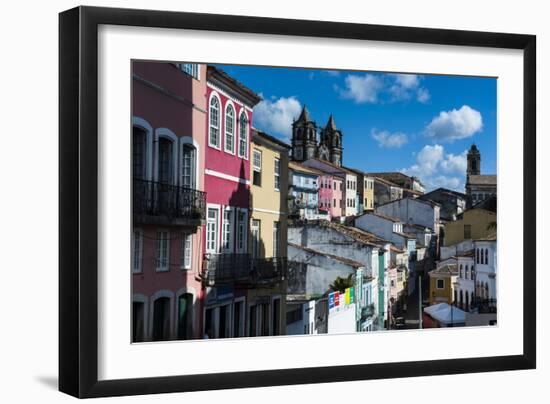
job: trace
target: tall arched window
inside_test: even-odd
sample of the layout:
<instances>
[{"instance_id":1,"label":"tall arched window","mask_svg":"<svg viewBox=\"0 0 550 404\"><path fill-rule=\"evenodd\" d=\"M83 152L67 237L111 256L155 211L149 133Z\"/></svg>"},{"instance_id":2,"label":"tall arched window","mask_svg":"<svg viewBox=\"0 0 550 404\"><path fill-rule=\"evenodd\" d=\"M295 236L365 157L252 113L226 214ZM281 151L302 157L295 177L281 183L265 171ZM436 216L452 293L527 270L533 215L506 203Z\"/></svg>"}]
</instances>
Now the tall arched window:
<instances>
[{"instance_id":1,"label":"tall arched window","mask_svg":"<svg viewBox=\"0 0 550 404\"><path fill-rule=\"evenodd\" d=\"M480 262L479 256L480 254L479 248L477 249L476 250L476 263L479 264Z\"/></svg>"},{"instance_id":2,"label":"tall arched window","mask_svg":"<svg viewBox=\"0 0 550 404\"><path fill-rule=\"evenodd\" d=\"M187 188L196 189L196 180L195 176L196 168L196 150L194 146L190 144L183 144L181 154L181 186Z\"/></svg>"},{"instance_id":3,"label":"tall arched window","mask_svg":"<svg viewBox=\"0 0 550 404\"><path fill-rule=\"evenodd\" d=\"M228 104L225 111L225 151L234 152L235 125L234 124L235 114L233 106L230 104Z\"/></svg>"},{"instance_id":4,"label":"tall arched window","mask_svg":"<svg viewBox=\"0 0 550 404\"><path fill-rule=\"evenodd\" d=\"M142 128L134 126L133 129L132 155L133 173L133 177L136 179L146 179L146 132Z\"/></svg>"},{"instance_id":5,"label":"tall arched window","mask_svg":"<svg viewBox=\"0 0 550 404\"><path fill-rule=\"evenodd\" d=\"M484 264L484 251L483 249L479 250L481 251L480 254L480 263L483 264Z\"/></svg>"},{"instance_id":6,"label":"tall arched window","mask_svg":"<svg viewBox=\"0 0 550 404\"><path fill-rule=\"evenodd\" d=\"M210 100L209 113L209 145L219 148L220 146L220 131L219 133L220 125L220 104L219 100L216 96L212 96Z\"/></svg>"},{"instance_id":7,"label":"tall arched window","mask_svg":"<svg viewBox=\"0 0 550 404\"><path fill-rule=\"evenodd\" d=\"M248 158L248 119L247 114L243 111L240 116L239 121L239 157Z\"/></svg>"},{"instance_id":8,"label":"tall arched window","mask_svg":"<svg viewBox=\"0 0 550 404\"><path fill-rule=\"evenodd\" d=\"M488 262L488 249L485 249L485 263L487 266Z\"/></svg>"},{"instance_id":9,"label":"tall arched window","mask_svg":"<svg viewBox=\"0 0 550 404\"><path fill-rule=\"evenodd\" d=\"M465 279L469 279L470 278L469 269L468 265L466 265L465 268L465 272L464 277Z\"/></svg>"},{"instance_id":10,"label":"tall arched window","mask_svg":"<svg viewBox=\"0 0 550 404\"><path fill-rule=\"evenodd\" d=\"M464 301L463 298L463 292L464 291L460 290L460 302L459 304L460 308L463 308Z\"/></svg>"},{"instance_id":11,"label":"tall arched window","mask_svg":"<svg viewBox=\"0 0 550 404\"><path fill-rule=\"evenodd\" d=\"M464 265L460 264L459 277L462 278L463 278L463 266Z\"/></svg>"}]
</instances>

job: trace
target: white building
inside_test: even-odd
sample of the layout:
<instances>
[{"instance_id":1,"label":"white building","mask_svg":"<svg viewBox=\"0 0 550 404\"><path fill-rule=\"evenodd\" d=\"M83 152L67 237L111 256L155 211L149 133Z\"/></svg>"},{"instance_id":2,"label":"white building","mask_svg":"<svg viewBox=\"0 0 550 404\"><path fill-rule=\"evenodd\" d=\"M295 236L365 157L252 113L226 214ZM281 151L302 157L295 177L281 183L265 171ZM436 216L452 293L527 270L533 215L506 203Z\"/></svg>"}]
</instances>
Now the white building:
<instances>
[{"instance_id":1,"label":"white building","mask_svg":"<svg viewBox=\"0 0 550 404\"><path fill-rule=\"evenodd\" d=\"M417 198L405 198L393 201L392 201L377 207L374 212L401 219L405 224L415 224L424 226L434 231L437 235L439 234L440 218L440 207L437 203L429 201L424 201Z\"/></svg>"},{"instance_id":2,"label":"white building","mask_svg":"<svg viewBox=\"0 0 550 404\"><path fill-rule=\"evenodd\" d=\"M391 241L394 245L411 253L415 251L416 245L416 235L403 233L403 222L401 219L373 212L374 213L366 213L356 218L355 219L355 227L372 233L386 240Z\"/></svg>"},{"instance_id":3,"label":"white building","mask_svg":"<svg viewBox=\"0 0 550 404\"><path fill-rule=\"evenodd\" d=\"M374 305L373 321L377 324L376 328L383 324L387 316L387 301L389 297L389 282L387 278L387 270L391 264L391 243L369 232L353 227L331 222L320 221L299 225L288 225L288 242L328 254L346 258L364 265L365 283L369 285L368 290ZM290 251L289 246L289 260L291 260Z\"/></svg>"}]
</instances>

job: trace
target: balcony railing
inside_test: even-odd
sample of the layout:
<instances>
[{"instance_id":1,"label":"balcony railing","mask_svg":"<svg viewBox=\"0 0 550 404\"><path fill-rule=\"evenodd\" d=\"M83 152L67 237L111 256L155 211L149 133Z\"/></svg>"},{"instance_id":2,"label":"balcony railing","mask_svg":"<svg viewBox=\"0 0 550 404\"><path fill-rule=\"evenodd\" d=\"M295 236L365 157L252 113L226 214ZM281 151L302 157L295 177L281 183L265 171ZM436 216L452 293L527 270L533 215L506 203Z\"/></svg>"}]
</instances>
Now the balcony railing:
<instances>
[{"instance_id":1,"label":"balcony railing","mask_svg":"<svg viewBox=\"0 0 550 404\"><path fill-rule=\"evenodd\" d=\"M203 277L209 286L213 286L217 284L240 284L246 286L254 286L262 284L268 284L280 282L285 279L287 270L287 261L286 257L267 258L252 258L250 254L209 254L205 257Z\"/></svg>"},{"instance_id":2,"label":"balcony railing","mask_svg":"<svg viewBox=\"0 0 550 404\"><path fill-rule=\"evenodd\" d=\"M174 222L176 225L180 219L186 220L199 221L205 219L206 205L206 193L189 188L138 179L134 179L133 184L133 213L141 217L154 218L161 218L168 222Z\"/></svg>"}]
</instances>

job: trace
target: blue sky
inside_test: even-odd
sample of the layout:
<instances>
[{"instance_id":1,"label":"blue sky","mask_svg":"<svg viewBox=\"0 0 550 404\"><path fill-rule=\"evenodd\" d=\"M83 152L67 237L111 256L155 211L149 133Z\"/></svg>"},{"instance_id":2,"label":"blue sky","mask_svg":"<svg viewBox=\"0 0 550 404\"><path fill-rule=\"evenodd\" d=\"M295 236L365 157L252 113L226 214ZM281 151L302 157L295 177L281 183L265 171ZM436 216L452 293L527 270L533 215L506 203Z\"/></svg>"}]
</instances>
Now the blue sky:
<instances>
[{"instance_id":1,"label":"blue sky","mask_svg":"<svg viewBox=\"0 0 550 404\"><path fill-rule=\"evenodd\" d=\"M484 174L496 174L496 79L488 78L452 76L378 73L372 72L332 71L226 65L218 66L263 97L263 101L255 107L253 125L286 141L290 139L290 125L305 103L318 126L326 124L331 112L338 127L343 132L344 152L344 165L369 172L382 171L399 171L418 176L430 190L439 186L463 191L466 165L465 152L474 141L480 150L482 158L481 169Z\"/></svg>"}]
</instances>

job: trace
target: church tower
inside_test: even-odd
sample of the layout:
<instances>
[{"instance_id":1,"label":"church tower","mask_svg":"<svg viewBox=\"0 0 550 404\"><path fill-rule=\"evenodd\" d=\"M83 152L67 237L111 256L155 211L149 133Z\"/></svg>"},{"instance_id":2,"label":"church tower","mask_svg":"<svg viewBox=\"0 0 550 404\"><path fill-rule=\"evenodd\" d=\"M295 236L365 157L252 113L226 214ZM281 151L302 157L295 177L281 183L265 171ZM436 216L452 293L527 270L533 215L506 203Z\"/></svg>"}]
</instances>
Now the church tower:
<instances>
[{"instance_id":1,"label":"church tower","mask_svg":"<svg viewBox=\"0 0 550 404\"><path fill-rule=\"evenodd\" d=\"M292 127L292 138L291 142L292 150L292 158L296 161L304 161L316 157L317 153L317 128L315 122L311 120L309 112L305 105L298 119L293 122Z\"/></svg>"},{"instance_id":2,"label":"church tower","mask_svg":"<svg viewBox=\"0 0 550 404\"><path fill-rule=\"evenodd\" d=\"M471 175L480 175L480 159L481 161L480 153L475 144L472 145L467 154L467 178Z\"/></svg>"},{"instance_id":3,"label":"church tower","mask_svg":"<svg viewBox=\"0 0 550 404\"><path fill-rule=\"evenodd\" d=\"M342 132L336 127L333 116L331 115L325 127L321 132L321 137L319 149L319 158L330 162L335 165L340 166L342 165L342 154L343 150L342 145Z\"/></svg>"}]
</instances>

